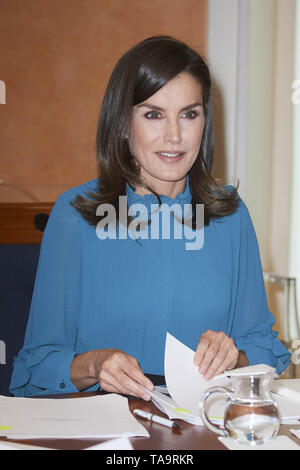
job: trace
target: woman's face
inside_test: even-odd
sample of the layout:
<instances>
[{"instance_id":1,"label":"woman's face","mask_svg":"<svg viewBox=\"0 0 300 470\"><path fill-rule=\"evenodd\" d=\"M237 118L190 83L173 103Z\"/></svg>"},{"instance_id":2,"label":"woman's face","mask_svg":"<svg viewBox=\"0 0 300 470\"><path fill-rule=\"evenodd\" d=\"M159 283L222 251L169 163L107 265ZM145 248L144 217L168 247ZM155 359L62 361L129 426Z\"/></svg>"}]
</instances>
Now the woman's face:
<instances>
[{"instance_id":1,"label":"woman's face","mask_svg":"<svg viewBox=\"0 0 300 470\"><path fill-rule=\"evenodd\" d=\"M196 159L200 148L205 122L203 104L202 87L190 74L182 73L170 81L160 90L144 102L134 106L130 132L128 138L131 153L140 165L142 179L155 190L162 194L166 193L165 189L177 183L185 184L185 178Z\"/></svg>"}]
</instances>

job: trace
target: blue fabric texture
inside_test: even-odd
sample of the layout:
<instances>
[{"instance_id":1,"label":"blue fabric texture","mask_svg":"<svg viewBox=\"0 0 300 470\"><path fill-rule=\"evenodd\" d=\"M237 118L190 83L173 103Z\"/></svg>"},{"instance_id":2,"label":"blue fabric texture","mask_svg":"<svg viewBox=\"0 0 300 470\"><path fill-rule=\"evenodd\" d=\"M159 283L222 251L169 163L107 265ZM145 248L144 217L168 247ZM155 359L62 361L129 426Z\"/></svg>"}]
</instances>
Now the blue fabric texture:
<instances>
[{"instance_id":1,"label":"blue fabric texture","mask_svg":"<svg viewBox=\"0 0 300 470\"><path fill-rule=\"evenodd\" d=\"M252 222L244 202L240 199L238 208L233 214L211 221L204 229L204 246L198 250L187 250L184 238L120 238L99 239L95 227L88 224L70 204L77 194L85 196L87 191L95 190L99 180L95 179L62 194L54 205L43 238L28 323L23 347L15 359L9 392L16 396L27 396L78 391L70 379L70 366L75 355L95 349L118 348L135 357L145 373L164 375L164 350L167 331L195 351L200 337L206 330L223 331L234 340L238 349L246 352L250 364L265 363L275 367L280 374L289 364L289 352L277 338L277 333L272 330L274 319L268 308L257 240ZM154 195L138 196L132 187L126 186L128 205L141 204L149 209L158 202ZM192 202L188 177L185 190L174 199L161 195L162 202L170 207L175 203L182 205ZM96 384L87 391L95 390L100 386Z\"/></svg>"}]
</instances>

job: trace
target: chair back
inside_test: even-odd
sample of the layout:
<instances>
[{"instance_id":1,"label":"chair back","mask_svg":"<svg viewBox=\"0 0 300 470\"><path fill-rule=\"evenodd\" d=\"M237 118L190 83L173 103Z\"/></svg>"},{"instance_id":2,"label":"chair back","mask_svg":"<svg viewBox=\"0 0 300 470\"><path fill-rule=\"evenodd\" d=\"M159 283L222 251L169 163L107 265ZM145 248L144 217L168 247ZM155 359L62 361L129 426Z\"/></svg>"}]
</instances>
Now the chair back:
<instances>
[{"instance_id":1,"label":"chair back","mask_svg":"<svg viewBox=\"0 0 300 470\"><path fill-rule=\"evenodd\" d=\"M23 345L33 291L39 256L42 233L44 229L53 204L37 203L0 203L0 210L0 395L9 396L9 386L13 369L14 359Z\"/></svg>"}]
</instances>

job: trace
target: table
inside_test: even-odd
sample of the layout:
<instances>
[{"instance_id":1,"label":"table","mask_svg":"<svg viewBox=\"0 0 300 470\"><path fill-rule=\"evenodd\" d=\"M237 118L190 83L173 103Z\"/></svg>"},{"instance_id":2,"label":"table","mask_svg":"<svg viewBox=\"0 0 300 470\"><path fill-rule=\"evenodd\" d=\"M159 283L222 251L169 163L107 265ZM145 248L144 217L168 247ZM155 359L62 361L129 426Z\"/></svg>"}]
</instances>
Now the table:
<instances>
[{"instance_id":1,"label":"table","mask_svg":"<svg viewBox=\"0 0 300 470\"><path fill-rule=\"evenodd\" d=\"M150 438L135 437L137 438L130 438L131 443L135 450L171 450L175 451L190 450L227 450L219 440L217 435L209 430L204 426L195 426L180 420L176 421L181 424L181 430L174 430L136 417L147 430L150 434ZM18 440L17 442L60 450L81 450L104 441L100 439L95 440L91 439L87 440L83 439L37 439L24 441ZM146 402L140 399L134 398L129 398L128 402L131 413L136 407L162 416L166 416L159 411L152 402ZM83 392L79 393L52 395L43 396L45 398L74 398L94 396L102 392ZM289 432L290 428L300 429L300 422L299 425L281 425L279 435L286 435L299 445L299 440Z\"/></svg>"}]
</instances>

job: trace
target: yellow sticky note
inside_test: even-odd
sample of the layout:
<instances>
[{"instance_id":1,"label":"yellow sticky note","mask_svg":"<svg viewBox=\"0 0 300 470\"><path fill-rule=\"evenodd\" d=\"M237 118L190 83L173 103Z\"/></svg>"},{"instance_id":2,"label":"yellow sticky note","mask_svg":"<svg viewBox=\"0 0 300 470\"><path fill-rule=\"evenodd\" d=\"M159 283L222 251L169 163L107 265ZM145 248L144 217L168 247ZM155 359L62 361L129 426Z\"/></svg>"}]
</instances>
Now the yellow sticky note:
<instances>
[{"instance_id":1,"label":"yellow sticky note","mask_svg":"<svg viewBox=\"0 0 300 470\"><path fill-rule=\"evenodd\" d=\"M11 426L0 426L0 430L11 430Z\"/></svg>"}]
</instances>

